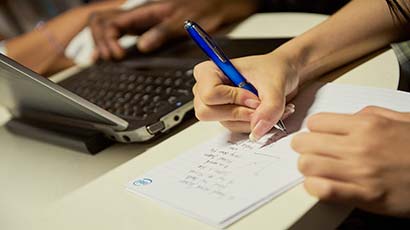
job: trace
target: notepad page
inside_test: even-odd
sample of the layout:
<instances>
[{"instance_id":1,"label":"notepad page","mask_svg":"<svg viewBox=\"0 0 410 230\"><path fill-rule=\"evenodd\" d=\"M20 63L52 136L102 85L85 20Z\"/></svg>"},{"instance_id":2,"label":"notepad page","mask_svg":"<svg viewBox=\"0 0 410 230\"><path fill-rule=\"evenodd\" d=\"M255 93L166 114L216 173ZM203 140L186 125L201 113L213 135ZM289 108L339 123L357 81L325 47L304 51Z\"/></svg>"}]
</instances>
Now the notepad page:
<instances>
[{"instance_id":1,"label":"notepad page","mask_svg":"<svg viewBox=\"0 0 410 230\"><path fill-rule=\"evenodd\" d=\"M132 190L176 208L186 214L209 224L222 227L229 224L250 208L259 203L259 201L286 187L295 184L302 179L294 164L297 154L287 154L288 143L278 144L274 154L256 150L265 143L263 142L253 143L248 140L246 135L233 135L227 132L207 143L192 149L173 160L151 171L131 182L128 188ZM141 186L140 180L145 178L152 180L151 184Z\"/></svg>"},{"instance_id":2,"label":"notepad page","mask_svg":"<svg viewBox=\"0 0 410 230\"><path fill-rule=\"evenodd\" d=\"M285 122L291 134L285 137L279 132L273 132L265 136L259 141L255 143L248 140L247 135L233 134L227 131L212 139L183 153L174 159L159 166L138 177L127 185L128 190L157 201L164 205L172 207L187 215L214 226L225 227L303 180L302 176L297 169L297 162L298 154L291 149L290 144L293 135L305 127L305 118L312 114L319 112L329 112L354 113L369 105L375 105L402 111L410 111L410 97L407 93L390 90L334 84L328 84L324 86L315 85L302 91L294 102L296 106L296 113Z\"/></svg>"}]
</instances>

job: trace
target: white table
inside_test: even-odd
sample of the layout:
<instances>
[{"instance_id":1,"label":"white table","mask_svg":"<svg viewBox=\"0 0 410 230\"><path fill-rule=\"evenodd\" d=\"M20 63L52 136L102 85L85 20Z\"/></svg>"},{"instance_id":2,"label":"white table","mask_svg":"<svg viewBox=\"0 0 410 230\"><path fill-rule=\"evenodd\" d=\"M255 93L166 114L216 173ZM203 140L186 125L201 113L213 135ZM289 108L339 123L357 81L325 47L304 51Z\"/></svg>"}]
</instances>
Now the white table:
<instances>
[{"instance_id":1,"label":"white table","mask_svg":"<svg viewBox=\"0 0 410 230\"><path fill-rule=\"evenodd\" d=\"M211 227L184 216L171 209L161 207L155 202L147 200L125 191L125 184L147 170L174 157L185 150L217 134L222 128L216 123L199 122L183 130L188 124L178 128L181 132L174 132L153 143L145 144L116 145L95 156L91 156L17 136L8 133L4 127L0 127L0 229L143 229L210 229ZM318 203L316 199L308 195L301 184L252 213L230 227L232 229L283 229L293 225L292 229L328 229L333 228L346 216L348 208L338 207L333 205ZM233 37L279 37L294 36L321 22L325 17L320 15L306 14L273 13L256 15L243 22L229 34ZM393 88L397 88L399 76L399 66L393 52L389 50L380 54L339 78L335 82ZM0 108L0 122L5 122L8 118L7 113ZM272 31L268 30L260 25L272 25Z\"/></svg>"}]
</instances>

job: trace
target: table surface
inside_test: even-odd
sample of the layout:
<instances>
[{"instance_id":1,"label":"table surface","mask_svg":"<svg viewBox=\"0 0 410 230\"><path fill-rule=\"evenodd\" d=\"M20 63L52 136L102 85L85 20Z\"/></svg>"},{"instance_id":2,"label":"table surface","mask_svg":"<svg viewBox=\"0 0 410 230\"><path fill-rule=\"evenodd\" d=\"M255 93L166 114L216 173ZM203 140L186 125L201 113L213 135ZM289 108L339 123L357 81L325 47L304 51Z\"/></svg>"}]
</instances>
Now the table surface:
<instances>
[{"instance_id":1,"label":"table surface","mask_svg":"<svg viewBox=\"0 0 410 230\"><path fill-rule=\"evenodd\" d=\"M0 129L0 183L2 184L0 192L0 229L57 229L94 229L164 229L211 229L211 227L178 213L172 209L162 207L153 201L142 198L126 191L125 186L127 182L151 168L178 155L185 150L210 138L223 130L216 122L196 122L192 119L154 142L142 144L117 144L97 155L91 156L10 134L2 125ZM232 225L230 229L282 229L290 227L294 229L310 226L317 228L334 228L348 213L349 208L326 204L319 202L304 191L303 186L299 185ZM232 37L281 37L296 36L324 20L325 16L313 14L276 13L254 15L240 24L228 34ZM338 77L334 82L397 89L399 77L399 65L392 50L387 50L376 55L371 60L363 59L359 66L349 71L343 69L336 71L325 79L329 80ZM0 107L0 124L6 122L9 116L6 111ZM264 25L272 25L272 31L267 30ZM63 73L60 77L70 73L73 69Z\"/></svg>"}]
</instances>

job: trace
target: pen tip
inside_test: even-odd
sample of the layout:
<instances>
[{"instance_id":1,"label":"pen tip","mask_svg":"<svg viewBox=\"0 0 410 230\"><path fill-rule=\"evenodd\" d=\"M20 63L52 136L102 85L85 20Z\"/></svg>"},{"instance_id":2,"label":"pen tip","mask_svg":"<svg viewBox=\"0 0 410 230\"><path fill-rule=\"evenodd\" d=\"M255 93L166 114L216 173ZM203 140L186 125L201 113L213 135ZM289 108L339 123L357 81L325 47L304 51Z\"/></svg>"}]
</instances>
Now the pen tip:
<instances>
[{"instance_id":1,"label":"pen tip","mask_svg":"<svg viewBox=\"0 0 410 230\"><path fill-rule=\"evenodd\" d=\"M277 124L277 127L283 132L287 134L287 130L285 125L282 120L279 120Z\"/></svg>"}]
</instances>

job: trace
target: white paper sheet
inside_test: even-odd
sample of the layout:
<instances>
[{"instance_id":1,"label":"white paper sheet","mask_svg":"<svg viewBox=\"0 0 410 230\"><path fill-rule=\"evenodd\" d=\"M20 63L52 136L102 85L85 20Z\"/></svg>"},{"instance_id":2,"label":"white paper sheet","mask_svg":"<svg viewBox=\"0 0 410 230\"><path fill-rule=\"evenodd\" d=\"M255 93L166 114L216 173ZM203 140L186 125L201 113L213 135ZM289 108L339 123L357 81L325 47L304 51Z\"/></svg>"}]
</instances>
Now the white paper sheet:
<instances>
[{"instance_id":1,"label":"white paper sheet","mask_svg":"<svg viewBox=\"0 0 410 230\"><path fill-rule=\"evenodd\" d=\"M410 97L407 93L390 90L334 84L328 84L320 88L321 85L316 85L302 91L295 101L297 112L285 122L291 134L285 137L278 131L269 134L256 143L249 142L246 135L232 134L227 131L219 136L187 151L174 159L155 168L138 177L127 185L127 189L138 194L155 200L166 206L170 206L187 215L214 226L222 228L227 226L258 207L302 181L304 177L297 171L297 162L298 154L291 149L290 142L293 135L305 127L305 117L318 112L329 112L354 113L369 105L376 105L401 111L410 111Z\"/></svg>"}]
</instances>

